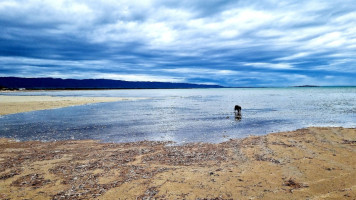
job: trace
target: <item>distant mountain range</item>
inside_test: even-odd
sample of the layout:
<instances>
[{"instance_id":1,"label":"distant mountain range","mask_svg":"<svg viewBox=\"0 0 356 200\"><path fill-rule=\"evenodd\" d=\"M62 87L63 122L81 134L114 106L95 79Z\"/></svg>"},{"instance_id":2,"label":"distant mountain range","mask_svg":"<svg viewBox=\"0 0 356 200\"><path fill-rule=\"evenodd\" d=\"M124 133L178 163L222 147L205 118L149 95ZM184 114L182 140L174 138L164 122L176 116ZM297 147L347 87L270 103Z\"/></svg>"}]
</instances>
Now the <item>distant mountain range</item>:
<instances>
[{"instance_id":1,"label":"distant mountain range","mask_svg":"<svg viewBox=\"0 0 356 200\"><path fill-rule=\"evenodd\" d=\"M293 86L296 87L319 87L321 86L311 85L303 85L299 86Z\"/></svg>"},{"instance_id":2,"label":"distant mountain range","mask_svg":"<svg viewBox=\"0 0 356 200\"><path fill-rule=\"evenodd\" d=\"M138 82L117 80L103 79L85 79L81 80L77 79L70 79L48 78L30 78L8 77L0 77L0 90L5 88L10 89L68 89L169 89L192 88L223 88L222 86L216 85L208 85L198 84L182 83L160 82Z\"/></svg>"}]
</instances>

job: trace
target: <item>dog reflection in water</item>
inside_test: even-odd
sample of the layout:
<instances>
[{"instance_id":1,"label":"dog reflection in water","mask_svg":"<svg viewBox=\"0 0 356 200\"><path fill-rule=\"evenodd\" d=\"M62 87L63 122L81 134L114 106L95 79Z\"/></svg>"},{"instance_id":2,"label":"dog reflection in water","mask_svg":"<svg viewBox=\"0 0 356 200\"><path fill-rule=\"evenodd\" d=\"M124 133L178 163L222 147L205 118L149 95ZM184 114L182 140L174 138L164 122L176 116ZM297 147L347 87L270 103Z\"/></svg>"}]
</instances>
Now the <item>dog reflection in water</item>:
<instances>
[{"instance_id":1,"label":"dog reflection in water","mask_svg":"<svg viewBox=\"0 0 356 200\"><path fill-rule=\"evenodd\" d=\"M242 119L241 110L241 106L237 105L235 105L234 111L235 115L235 119L236 121L240 121Z\"/></svg>"}]
</instances>

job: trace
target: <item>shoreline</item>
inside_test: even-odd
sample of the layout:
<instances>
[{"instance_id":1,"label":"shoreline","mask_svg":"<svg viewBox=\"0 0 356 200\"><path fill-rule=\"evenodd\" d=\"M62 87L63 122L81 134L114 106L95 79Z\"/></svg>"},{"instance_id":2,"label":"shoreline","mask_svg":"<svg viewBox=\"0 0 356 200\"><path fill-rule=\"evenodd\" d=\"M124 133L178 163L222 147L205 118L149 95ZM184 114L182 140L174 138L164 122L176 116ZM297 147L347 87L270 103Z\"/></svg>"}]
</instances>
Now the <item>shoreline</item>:
<instances>
[{"instance_id":1,"label":"shoreline","mask_svg":"<svg viewBox=\"0 0 356 200\"><path fill-rule=\"evenodd\" d=\"M352 199L356 197L356 128L330 127L311 127L288 132L272 133L260 136L251 136L219 143L189 143L175 146L173 142L153 141L144 141L125 143L107 143L95 140L35 141L16 141L10 138L0 138L0 199L147 199L151 198L162 199L327 199ZM10 94L0 95L0 116L5 112L10 114L37 110L50 109L93 103L145 99L145 98L87 97L20 96L14 96Z\"/></svg>"},{"instance_id":2,"label":"shoreline","mask_svg":"<svg viewBox=\"0 0 356 200\"><path fill-rule=\"evenodd\" d=\"M145 98L113 97L67 97L45 96L18 96L4 95L0 95L0 116L4 115L13 114L32 111L52 109L61 108L71 106L75 106L96 103L111 102L129 100L137 100Z\"/></svg>"},{"instance_id":3,"label":"shoreline","mask_svg":"<svg viewBox=\"0 0 356 200\"><path fill-rule=\"evenodd\" d=\"M92 198L105 199L136 199L152 198L165 199L245 199L253 198L268 199L352 199L356 197L356 128L328 127L310 127L289 132L273 133L261 136L252 136L240 139L235 139L217 144L205 143L191 143L180 146L169 146L167 142L150 142L146 141L127 143L102 143L91 140L78 140L47 142L32 141L22 142L17 142L10 139L0 139L0 198L26 199L63 199L67 198L84 199Z\"/></svg>"}]
</instances>

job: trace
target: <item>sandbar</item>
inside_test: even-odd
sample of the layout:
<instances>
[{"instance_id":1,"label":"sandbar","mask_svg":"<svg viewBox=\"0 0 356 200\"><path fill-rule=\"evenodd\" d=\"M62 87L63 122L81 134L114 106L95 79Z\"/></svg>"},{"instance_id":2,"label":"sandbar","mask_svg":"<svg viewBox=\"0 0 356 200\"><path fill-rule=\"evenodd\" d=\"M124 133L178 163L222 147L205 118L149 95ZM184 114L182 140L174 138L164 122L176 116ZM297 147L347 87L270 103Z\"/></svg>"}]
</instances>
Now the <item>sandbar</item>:
<instances>
[{"instance_id":1,"label":"sandbar","mask_svg":"<svg viewBox=\"0 0 356 200\"><path fill-rule=\"evenodd\" d=\"M178 146L168 142L103 143L90 140L82 140L47 142L34 141L20 142L9 139L0 139L0 199L356 199L356 128L328 127L311 127L290 132L275 133L262 136L252 136L241 139L233 139L219 144L195 143Z\"/></svg>"},{"instance_id":2,"label":"sandbar","mask_svg":"<svg viewBox=\"0 0 356 200\"><path fill-rule=\"evenodd\" d=\"M110 97L66 97L44 96L19 96L3 95L5 96L0 95L0 115L4 115L30 111L50 109L59 108L70 106L82 105L87 104L93 103L110 102L128 100L135 100L140 98L132 98Z\"/></svg>"}]
</instances>

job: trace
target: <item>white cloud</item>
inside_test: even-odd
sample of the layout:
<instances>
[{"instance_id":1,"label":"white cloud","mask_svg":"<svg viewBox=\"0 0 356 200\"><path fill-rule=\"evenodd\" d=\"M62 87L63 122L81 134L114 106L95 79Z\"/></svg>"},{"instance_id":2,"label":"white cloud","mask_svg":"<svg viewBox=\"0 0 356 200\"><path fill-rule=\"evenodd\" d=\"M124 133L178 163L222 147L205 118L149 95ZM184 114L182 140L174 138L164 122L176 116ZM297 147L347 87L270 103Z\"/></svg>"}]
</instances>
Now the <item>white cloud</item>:
<instances>
[{"instance_id":1,"label":"white cloud","mask_svg":"<svg viewBox=\"0 0 356 200\"><path fill-rule=\"evenodd\" d=\"M283 57L275 59L276 60L280 60L284 61L282 60L288 60L286 61L290 60L299 59L304 57L309 56L313 53L309 52L300 52L295 54L294 54L290 56Z\"/></svg>"},{"instance_id":2,"label":"white cloud","mask_svg":"<svg viewBox=\"0 0 356 200\"><path fill-rule=\"evenodd\" d=\"M344 44L346 41L341 32L330 32L332 33L327 33L323 35L313 39L308 42L307 47L313 47L311 48L317 47L321 47L325 48L328 47L332 48L334 47L338 47Z\"/></svg>"},{"instance_id":3,"label":"white cloud","mask_svg":"<svg viewBox=\"0 0 356 200\"><path fill-rule=\"evenodd\" d=\"M291 64L285 63L255 63L251 62L249 63L244 63L241 65L248 66L249 66L257 68L276 69L281 70L289 70L294 68Z\"/></svg>"},{"instance_id":4,"label":"white cloud","mask_svg":"<svg viewBox=\"0 0 356 200\"><path fill-rule=\"evenodd\" d=\"M117 80L136 81L143 81L162 82L184 82L184 79L174 77L164 76L151 75L143 74L121 74L103 73L95 73L94 75L93 73L93 78L112 79Z\"/></svg>"},{"instance_id":5,"label":"white cloud","mask_svg":"<svg viewBox=\"0 0 356 200\"><path fill-rule=\"evenodd\" d=\"M187 74L188 76L195 75L235 75L240 74L240 72L229 70L210 69L202 68L188 68L180 67L180 68L162 69L162 71L167 72L172 72L182 74Z\"/></svg>"},{"instance_id":6,"label":"white cloud","mask_svg":"<svg viewBox=\"0 0 356 200\"><path fill-rule=\"evenodd\" d=\"M73 77L80 77L79 71L83 71L82 76L91 76L95 72L102 71L102 77L111 77L115 79L138 80L187 80L187 78L200 78L204 81L247 83L248 79L259 80L264 84L261 78L264 74L252 74L259 71L270 72L286 70L304 70L305 76L313 71L319 73L324 71L338 73L346 72L355 73L356 60L352 59L356 53L356 4L352 1L321 1L317 0L287 1L260 1L256 2L194 1L178 1L148 0L143 1L121 0L105 0L101 1L87 0L30 0L26 1L14 0L2 0L0 4L0 22L2 26L0 33L0 52L7 52L0 54L0 69L10 71L9 66L25 73L24 69L31 68L26 73L42 70L46 70L53 76L70 76L62 72L67 69L73 71ZM278 75L268 81L274 84L276 78L282 81L315 81L304 77L297 79L283 77ZM239 72L239 65L244 67L243 72Z\"/></svg>"},{"instance_id":7,"label":"white cloud","mask_svg":"<svg viewBox=\"0 0 356 200\"><path fill-rule=\"evenodd\" d=\"M3 1L1 2L0 3L0 10L13 9L13 8L18 6L19 5L18 2L14 1Z\"/></svg>"},{"instance_id":8,"label":"white cloud","mask_svg":"<svg viewBox=\"0 0 356 200\"><path fill-rule=\"evenodd\" d=\"M332 22L344 24L345 23L353 23L354 25L356 17L356 12L349 12L351 13L347 13L343 15L337 17L333 19L332 18Z\"/></svg>"}]
</instances>

